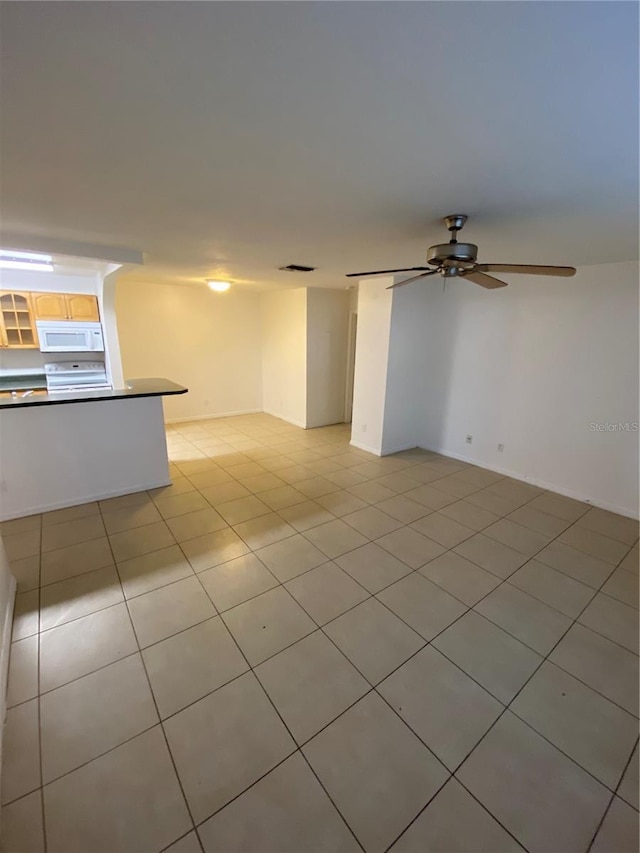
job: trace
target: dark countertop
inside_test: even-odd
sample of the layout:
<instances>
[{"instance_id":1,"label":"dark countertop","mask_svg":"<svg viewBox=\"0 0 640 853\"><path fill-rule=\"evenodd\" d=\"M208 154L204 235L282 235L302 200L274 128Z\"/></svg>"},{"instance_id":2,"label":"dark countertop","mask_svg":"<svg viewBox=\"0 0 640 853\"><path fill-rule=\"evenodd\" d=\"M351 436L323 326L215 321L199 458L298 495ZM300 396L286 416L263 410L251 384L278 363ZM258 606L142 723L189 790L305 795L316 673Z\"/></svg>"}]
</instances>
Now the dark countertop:
<instances>
[{"instance_id":1,"label":"dark countertop","mask_svg":"<svg viewBox=\"0 0 640 853\"><path fill-rule=\"evenodd\" d=\"M125 388L121 389L80 390L48 394L39 394L24 398L19 396L15 398L0 398L0 409L18 408L67 404L147 397L175 395L184 394L188 392L187 388L163 378L144 378L138 379L125 380Z\"/></svg>"},{"instance_id":2,"label":"dark countertop","mask_svg":"<svg viewBox=\"0 0 640 853\"><path fill-rule=\"evenodd\" d=\"M47 386L46 374L43 373L39 374L26 374L9 377L0 376L0 392L4 392L44 389L46 390Z\"/></svg>"}]
</instances>

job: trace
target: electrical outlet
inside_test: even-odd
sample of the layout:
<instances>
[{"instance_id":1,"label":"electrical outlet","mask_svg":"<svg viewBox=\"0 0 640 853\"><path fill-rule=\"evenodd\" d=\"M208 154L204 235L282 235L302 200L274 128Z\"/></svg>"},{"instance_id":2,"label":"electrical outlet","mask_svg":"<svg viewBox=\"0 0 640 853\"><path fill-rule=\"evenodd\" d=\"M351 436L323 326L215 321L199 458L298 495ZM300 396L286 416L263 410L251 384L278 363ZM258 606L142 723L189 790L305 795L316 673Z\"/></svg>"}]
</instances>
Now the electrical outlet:
<instances>
[{"instance_id":1,"label":"electrical outlet","mask_svg":"<svg viewBox=\"0 0 640 853\"><path fill-rule=\"evenodd\" d=\"M0 493L6 493L7 491L7 484L5 480L3 479L4 480L0 480Z\"/></svg>"},{"instance_id":2,"label":"electrical outlet","mask_svg":"<svg viewBox=\"0 0 640 853\"><path fill-rule=\"evenodd\" d=\"M504 452L504 444L500 443L497 445L497 449L500 453Z\"/></svg>"},{"instance_id":3,"label":"electrical outlet","mask_svg":"<svg viewBox=\"0 0 640 853\"><path fill-rule=\"evenodd\" d=\"M467 435L466 438L466 443L468 444L472 444L473 436L471 435Z\"/></svg>"},{"instance_id":4,"label":"electrical outlet","mask_svg":"<svg viewBox=\"0 0 640 853\"><path fill-rule=\"evenodd\" d=\"M362 432L365 433L367 432L367 424L363 424L362 427Z\"/></svg>"}]
</instances>

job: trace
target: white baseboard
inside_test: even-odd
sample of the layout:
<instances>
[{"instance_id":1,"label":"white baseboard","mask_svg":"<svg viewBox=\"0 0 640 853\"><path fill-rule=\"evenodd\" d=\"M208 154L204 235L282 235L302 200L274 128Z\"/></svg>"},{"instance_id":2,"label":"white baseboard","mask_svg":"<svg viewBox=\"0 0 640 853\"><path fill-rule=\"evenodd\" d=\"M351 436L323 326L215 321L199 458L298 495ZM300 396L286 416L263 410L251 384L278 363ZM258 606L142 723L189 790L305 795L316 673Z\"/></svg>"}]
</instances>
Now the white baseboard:
<instances>
[{"instance_id":1,"label":"white baseboard","mask_svg":"<svg viewBox=\"0 0 640 853\"><path fill-rule=\"evenodd\" d=\"M306 424L301 422L279 413L265 409L264 408L264 413L284 421L300 428L305 429L307 428Z\"/></svg>"},{"instance_id":2,"label":"white baseboard","mask_svg":"<svg viewBox=\"0 0 640 853\"><path fill-rule=\"evenodd\" d=\"M282 414L270 410L259 408L225 412L196 415L190 417L176 418L165 418L165 424L188 423L186 422L205 420L224 418L252 414L263 413L279 419L303 429L314 429L343 423L342 419L327 423L315 424L306 424Z\"/></svg>"},{"instance_id":3,"label":"white baseboard","mask_svg":"<svg viewBox=\"0 0 640 853\"><path fill-rule=\"evenodd\" d=\"M250 409L231 411L220 413L211 413L178 418L165 418L165 424L184 423L194 421L216 419L237 416L250 414L263 413L263 409L253 408L255 409Z\"/></svg>"},{"instance_id":4,"label":"white baseboard","mask_svg":"<svg viewBox=\"0 0 640 853\"><path fill-rule=\"evenodd\" d=\"M415 442L390 447L392 448L377 449L367 445L352 438L350 441L351 445L357 448L373 454L379 457L383 457L404 451L416 448L417 446Z\"/></svg>"},{"instance_id":5,"label":"white baseboard","mask_svg":"<svg viewBox=\"0 0 640 853\"><path fill-rule=\"evenodd\" d=\"M585 496L583 493L509 469L479 461L463 454L460 454L441 448L424 445L424 449L437 453L443 456L465 462L494 472L556 493L629 518L638 519L638 513L619 506Z\"/></svg>"},{"instance_id":6,"label":"white baseboard","mask_svg":"<svg viewBox=\"0 0 640 853\"><path fill-rule=\"evenodd\" d=\"M28 512L15 513L0 517L0 521L7 521L27 515L31 515L69 507L91 502L105 500L111 498L163 487L171 484L171 479L163 481L149 484L131 486L124 489L115 490L107 492L76 497L66 500L30 507Z\"/></svg>"},{"instance_id":7,"label":"white baseboard","mask_svg":"<svg viewBox=\"0 0 640 853\"><path fill-rule=\"evenodd\" d=\"M382 455L381 450L367 445L352 438L350 441L350 445L355 447L359 449L379 457Z\"/></svg>"},{"instance_id":8,"label":"white baseboard","mask_svg":"<svg viewBox=\"0 0 640 853\"><path fill-rule=\"evenodd\" d=\"M417 446L415 442L411 442L413 443L399 445L394 447L390 449L384 449L384 452L380 455L385 456L390 455L408 450L416 449Z\"/></svg>"},{"instance_id":9,"label":"white baseboard","mask_svg":"<svg viewBox=\"0 0 640 853\"><path fill-rule=\"evenodd\" d=\"M305 428L308 430L319 429L326 427L333 426L340 426L345 424L344 420L331 420L318 423L308 423Z\"/></svg>"}]
</instances>

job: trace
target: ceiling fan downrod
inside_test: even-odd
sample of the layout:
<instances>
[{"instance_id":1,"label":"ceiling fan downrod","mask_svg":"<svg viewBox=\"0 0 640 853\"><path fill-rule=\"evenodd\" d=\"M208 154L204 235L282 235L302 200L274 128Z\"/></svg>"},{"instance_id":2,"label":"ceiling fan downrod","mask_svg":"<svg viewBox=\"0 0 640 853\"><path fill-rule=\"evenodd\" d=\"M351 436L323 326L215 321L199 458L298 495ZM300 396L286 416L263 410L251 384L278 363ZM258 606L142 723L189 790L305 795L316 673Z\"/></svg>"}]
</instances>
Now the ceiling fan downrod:
<instances>
[{"instance_id":1,"label":"ceiling fan downrod","mask_svg":"<svg viewBox=\"0 0 640 853\"><path fill-rule=\"evenodd\" d=\"M457 243L457 234L463 227L468 218L466 215L458 214L446 216L444 222L447 228L452 234L451 238L449 242L453 244Z\"/></svg>"}]
</instances>

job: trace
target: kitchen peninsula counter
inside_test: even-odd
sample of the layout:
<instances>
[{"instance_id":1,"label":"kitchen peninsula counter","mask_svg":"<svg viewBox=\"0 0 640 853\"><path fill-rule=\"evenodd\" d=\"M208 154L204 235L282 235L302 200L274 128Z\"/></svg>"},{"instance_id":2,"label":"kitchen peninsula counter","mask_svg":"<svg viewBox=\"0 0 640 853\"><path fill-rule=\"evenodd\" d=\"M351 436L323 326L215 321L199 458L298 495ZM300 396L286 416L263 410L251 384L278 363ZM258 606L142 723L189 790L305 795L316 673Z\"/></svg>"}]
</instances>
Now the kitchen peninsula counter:
<instances>
[{"instance_id":1,"label":"kitchen peninsula counter","mask_svg":"<svg viewBox=\"0 0 640 853\"><path fill-rule=\"evenodd\" d=\"M0 398L0 521L161 487L170 484L162 396L186 394L188 389L169 380L156 378L127 380L123 389L96 389Z\"/></svg>"},{"instance_id":2,"label":"kitchen peninsula counter","mask_svg":"<svg viewBox=\"0 0 640 853\"><path fill-rule=\"evenodd\" d=\"M125 380L125 387L121 389L115 389L107 388L103 389L85 390L79 389L74 391L49 393L38 391L31 396L20 396L20 391L16 397L0 397L0 409L21 408L57 405L137 398L176 395L184 394L188 392L187 388L162 378L145 378L139 379Z\"/></svg>"}]
</instances>

